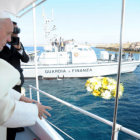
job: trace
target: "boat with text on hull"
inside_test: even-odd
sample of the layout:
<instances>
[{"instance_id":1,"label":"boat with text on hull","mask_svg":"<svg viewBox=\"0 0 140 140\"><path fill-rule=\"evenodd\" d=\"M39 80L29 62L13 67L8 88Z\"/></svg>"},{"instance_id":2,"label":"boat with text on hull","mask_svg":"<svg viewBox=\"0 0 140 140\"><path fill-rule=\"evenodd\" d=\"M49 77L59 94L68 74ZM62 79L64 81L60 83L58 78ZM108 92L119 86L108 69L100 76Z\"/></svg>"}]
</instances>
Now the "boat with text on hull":
<instances>
[{"instance_id":1,"label":"boat with text on hull","mask_svg":"<svg viewBox=\"0 0 140 140\"><path fill-rule=\"evenodd\" d=\"M97 59L97 56L95 52L91 47L85 46L71 45L73 46L68 46L68 50L63 52L53 51L48 51L42 52L40 56L38 56L38 62L37 60L38 66L38 76L42 78L49 78L47 79L54 78L79 78L86 77L99 76L112 75L117 74L118 64L118 60L117 55L113 54L110 54L106 51L101 51L100 54L100 59ZM132 72L139 66L140 62L140 60L134 60L134 58L125 56L124 58L123 56L122 66L121 71L122 69L122 73L127 73ZM35 78L35 64L33 60L32 62L31 62L27 64L22 64L23 71L25 78Z\"/></svg>"}]
</instances>

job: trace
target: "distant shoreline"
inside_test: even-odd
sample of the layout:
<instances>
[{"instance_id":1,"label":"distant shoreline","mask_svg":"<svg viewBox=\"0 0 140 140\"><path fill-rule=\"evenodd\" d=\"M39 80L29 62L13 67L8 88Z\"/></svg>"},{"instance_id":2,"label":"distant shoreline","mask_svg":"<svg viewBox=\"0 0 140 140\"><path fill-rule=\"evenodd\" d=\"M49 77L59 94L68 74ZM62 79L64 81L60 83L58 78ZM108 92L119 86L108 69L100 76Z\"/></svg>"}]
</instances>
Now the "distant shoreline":
<instances>
[{"instance_id":1,"label":"distant shoreline","mask_svg":"<svg viewBox=\"0 0 140 140\"><path fill-rule=\"evenodd\" d=\"M133 52L140 52L140 42L136 42L132 43L125 43L122 45L123 49L123 51L130 52L130 51ZM118 51L119 49L119 44L117 43L115 44L98 44L94 46L97 48L104 49L112 51Z\"/></svg>"},{"instance_id":2,"label":"distant shoreline","mask_svg":"<svg viewBox=\"0 0 140 140\"><path fill-rule=\"evenodd\" d=\"M115 48L111 47L113 48L109 47L111 48L103 47L95 47L99 49L104 49L108 51L112 51L117 52L119 51L119 48ZM136 53L140 53L140 50L128 49L124 48L126 49L123 49L123 52L129 52Z\"/></svg>"}]
</instances>

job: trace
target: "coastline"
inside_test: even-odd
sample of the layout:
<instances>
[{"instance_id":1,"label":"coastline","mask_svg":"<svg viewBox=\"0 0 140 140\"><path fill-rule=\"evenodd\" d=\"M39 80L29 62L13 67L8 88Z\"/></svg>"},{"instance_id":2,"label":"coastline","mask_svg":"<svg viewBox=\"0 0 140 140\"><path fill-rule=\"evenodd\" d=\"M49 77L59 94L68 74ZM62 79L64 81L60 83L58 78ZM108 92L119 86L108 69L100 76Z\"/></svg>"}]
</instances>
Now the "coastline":
<instances>
[{"instance_id":1,"label":"coastline","mask_svg":"<svg viewBox=\"0 0 140 140\"><path fill-rule=\"evenodd\" d=\"M140 52L140 42L129 43L128 41L128 43L124 43L123 46L123 51L130 52L131 51L132 52L136 52L134 53L139 52ZM111 43L113 44L96 44L95 47L97 48L104 49L112 51L118 51L119 49L119 43L113 43L115 44Z\"/></svg>"}]
</instances>

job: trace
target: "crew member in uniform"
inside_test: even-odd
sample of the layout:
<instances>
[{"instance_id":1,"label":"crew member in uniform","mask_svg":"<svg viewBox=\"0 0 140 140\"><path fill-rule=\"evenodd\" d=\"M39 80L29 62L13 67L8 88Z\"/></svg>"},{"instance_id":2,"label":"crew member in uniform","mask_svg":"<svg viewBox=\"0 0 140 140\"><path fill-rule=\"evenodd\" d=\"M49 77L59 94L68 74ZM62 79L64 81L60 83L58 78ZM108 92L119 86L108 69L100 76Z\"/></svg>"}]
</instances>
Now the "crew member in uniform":
<instances>
[{"instance_id":1,"label":"crew member in uniform","mask_svg":"<svg viewBox=\"0 0 140 140\"><path fill-rule=\"evenodd\" d=\"M23 71L21 67L20 61L25 62L23 63L27 63L29 60L29 58L25 51L23 46L21 42L20 41L20 37L19 39L18 35L20 32L20 28L17 27L17 23L15 22L13 22L14 28L12 35L11 42L8 42L1 52L0 53L0 58L4 59L5 60L17 69L20 73L21 84L19 85L17 85L13 88L17 91L21 93L21 86L23 85L24 81Z\"/></svg>"}]
</instances>

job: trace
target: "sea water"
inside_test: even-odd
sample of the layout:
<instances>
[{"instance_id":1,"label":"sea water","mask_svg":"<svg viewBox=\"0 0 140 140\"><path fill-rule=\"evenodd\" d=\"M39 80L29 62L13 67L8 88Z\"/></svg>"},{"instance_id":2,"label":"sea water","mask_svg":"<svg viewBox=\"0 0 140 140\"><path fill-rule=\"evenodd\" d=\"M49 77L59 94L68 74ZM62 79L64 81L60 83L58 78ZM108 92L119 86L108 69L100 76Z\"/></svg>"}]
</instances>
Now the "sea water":
<instances>
[{"instance_id":1,"label":"sea water","mask_svg":"<svg viewBox=\"0 0 140 140\"><path fill-rule=\"evenodd\" d=\"M40 99L43 105L51 106L54 110L49 111L52 116L47 118L48 120L77 140L110 140L111 136L112 128L109 126L89 117L84 115L53 100L48 98L43 95L40 95ZM52 80L39 80L39 88L44 91L70 103L97 115L113 122L114 104L114 99L106 100L101 98L95 97L88 93L85 88L85 83L87 78L80 79L74 78L75 79ZM123 83L124 89L123 97L119 100L117 120L117 123L127 128L140 133L140 66L134 72L121 75L121 83ZM118 140L137 140L133 137L120 131ZM28 87L29 84L35 86L35 79L26 79L24 85L26 89L26 95L29 96ZM36 93L37 92L33 91L33 98L36 99ZM68 138L58 131L60 135L64 136L64 139L69 140ZM115 79L116 79L116 76L109 76ZM97 54L100 50L96 49Z\"/></svg>"}]
</instances>

